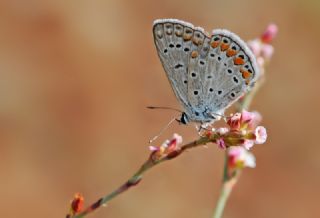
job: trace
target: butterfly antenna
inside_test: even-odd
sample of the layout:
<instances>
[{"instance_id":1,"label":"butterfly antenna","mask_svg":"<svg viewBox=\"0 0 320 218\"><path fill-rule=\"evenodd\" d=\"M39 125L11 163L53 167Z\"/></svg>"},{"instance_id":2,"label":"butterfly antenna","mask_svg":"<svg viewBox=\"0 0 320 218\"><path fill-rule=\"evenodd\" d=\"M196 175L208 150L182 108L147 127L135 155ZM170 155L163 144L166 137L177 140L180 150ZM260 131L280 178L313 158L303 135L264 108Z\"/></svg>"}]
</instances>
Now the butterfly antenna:
<instances>
[{"instance_id":1,"label":"butterfly antenna","mask_svg":"<svg viewBox=\"0 0 320 218\"><path fill-rule=\"evenodd\" d=\"M148 109L165 109L172 110L183 113L183 111L181 111L181 110L169 107L165 107L151 106L147 106Z\"/></svg>"},{"instance_id":2,"label":"butterfly antenna","mask_svg":"<svg viewBox=\"0 0 320 218\"><path fill-rule=\"evenodd\" d=\"M155 136L150 140L149 139L149 144L150 144L154 141L161 135L162 135L164 131L168 129L168 128L173 122L177 120L177 117L173 117L175 118L171 119L167 125L163 127L163 129Z\"/></svg>"}]
</instances>

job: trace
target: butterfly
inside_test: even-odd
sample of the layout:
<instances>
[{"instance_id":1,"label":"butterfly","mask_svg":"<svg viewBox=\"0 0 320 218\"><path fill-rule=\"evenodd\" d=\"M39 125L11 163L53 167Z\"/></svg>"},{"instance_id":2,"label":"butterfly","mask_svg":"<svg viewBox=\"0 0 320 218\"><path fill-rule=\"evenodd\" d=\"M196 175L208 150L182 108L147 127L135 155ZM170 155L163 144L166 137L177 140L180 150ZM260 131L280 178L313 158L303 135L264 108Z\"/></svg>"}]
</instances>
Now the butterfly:
<instances>
[{"instance_id":1,"label":"butterfly","mask_svg":"<svg viewBox=\"0 0 320 218\"><path fill-rule=\"evenodd\" d=\"M224 29L216 29L212 31L212 35L208 35L201 27L195 27L190 23L176 19L159 19L154 21L153 28L154 41L158 55L176 97L184 109L179 121L184 124L191 122L195 122L203 124L210 124L219 119L223 116L225 110L252 88L259 75L259 71L257 65L255 57L244 41L239 38L236 34Z\"/></svg>"}]
</instances>

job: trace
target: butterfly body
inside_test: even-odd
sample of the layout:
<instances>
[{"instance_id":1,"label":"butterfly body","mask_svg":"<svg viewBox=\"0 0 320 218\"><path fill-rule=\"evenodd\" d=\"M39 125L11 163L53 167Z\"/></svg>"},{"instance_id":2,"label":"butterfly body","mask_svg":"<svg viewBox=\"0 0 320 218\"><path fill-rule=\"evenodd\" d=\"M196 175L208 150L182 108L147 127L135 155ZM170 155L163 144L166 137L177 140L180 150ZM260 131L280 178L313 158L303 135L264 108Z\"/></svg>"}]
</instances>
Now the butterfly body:
<instances>
[{"instance_id":1,"label":"butterfly body","mask_svg":"<svg viewBox=\"0 0 320 218\"><path fill-rule=\"evenodd\" d=\"M203 29L199 27L195 27L191 24L177 19L161 19L154 22L153 29L154 39L157 51L172 88L184 111L180 119L182 123L194 122L207 123L211 123L220 118L226 108L227 108L249 90L253 86L259 75L257 64L254 56L245 43L235 34L227 30L216 29L211 36L205 33Z\"/></svg>"}]
</instances>

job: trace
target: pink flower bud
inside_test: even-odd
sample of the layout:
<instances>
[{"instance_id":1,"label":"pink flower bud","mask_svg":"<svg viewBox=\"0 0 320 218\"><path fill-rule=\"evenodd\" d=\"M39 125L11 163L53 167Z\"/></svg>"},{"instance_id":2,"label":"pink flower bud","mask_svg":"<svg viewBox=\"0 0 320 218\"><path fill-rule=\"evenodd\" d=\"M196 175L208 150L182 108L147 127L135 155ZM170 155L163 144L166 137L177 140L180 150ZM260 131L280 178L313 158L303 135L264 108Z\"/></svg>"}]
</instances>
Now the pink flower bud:
<instances>
[{"instance_id":1,"label":"pink flower bud","mask_svg":"<svg viewBox=\"0 0 320 218\"><path fill-rule=\"evenodd\" d=\"M159 149L159 147L153 146L149 146L149 150L152 151L158 151Z\"/></svg>"},{"instance_id":2,"label":"pink flower bud","mask_svg":"<svg viewBox=\"0 0 320 218\"><path fill-rule=\"evenodd\" d=\"M257 57L257 61L258 65L262 68L263 67L265 63L265 59L264 58L260 56L261 57Z\"/></svg>"},{"instance_id":3,"label":"pink flower bud","mask_svg":"<svg viewBox=\"0 0 320 218\"><path fill-rule=\"evenodd\" d=\"M258 126L255 130L256 139L255 142L257 144L262 144L266 142L267 137L267 133L265 127L262 126Z\"/></svg>"},{"instance_id":4,"label":"pink flower bud","mask_svg":"<svg viewBox=\"0 0 320 218\"><path fill-rule=\"evenodd\" d=\"M252 112L244 111L242 113L242 121L240 122L248 124L248 128L251 129L253 129L261 122L262 118L261 114L259 112L255 111Z\"/></svg>"},{"instance_id":5,"label":"pink flower bud","mask_svg":"<svg viewBox=\"0 0 320 218\"><path fill-rule=\"evenodd\" d=\"M229 129L224 127L218 129L215 131L221 135L223 135L227 133L228 131L229 133Z\"/></svg>"},{"instance_id":6,"label":"pink flower bud","mask_svg":"<svg viewBox=\"0 0 320 218\"><path fill-rule=\"evenodd\" d=\"M268 44L264 44L262 47L261 54L262 57L267 60L271 59L272 55L273 55L274 49L272 45Z\"/></svg>"},{"instance_id":7,"label":"pink flower bud","mask_svg":"<svg viewBox=\"0 0 320 218\"><path fill-rule=\"evenodd\" d=\"M256 166L255 161L255 157L243 147L230 147L228 150L228 167L231 168L236 168L241 169L245 167L249 167L253 168Z\"/></svg>"},{"instance_id":8,"label":"pink flower bud","mask_svg":"<svg viewBox=\"0 0 320 218\"><path fill-rule=\"evenodd\" d=\"M243 147L248 150L250 150L250 147L251 149L254 145L254 142L255 141L246 139L245 141L244 139Z\"/></svg>"},{"instance_id":9,"label":"pink flower bud","mask_svg":"<svg viewBox=\"0 0 320 218\"><path fill-rule=\"evenodd\" d=\"M84 198L81 193L76 193L74 196L74 197L71 203L71 210L72 214L76 214L82 211L83 210L84 202Z\"/></svg>"},{"instance_id":10,"label":"pink flower bud","mask_svg":"<svg viewBox=\"0 0 320 218\"><path fill-rule=\"evenodd\" d=\"M241 115L240 113L236 113L227 120L227 124L230 126L231 130L236 130L240 129L241 121Z\"/></svg>"},{"instance_id":11,"label":"pink flower bud","mask_svg":"<svg viewBox=\"0 0 320 218\"><path fill-rule=\"evenodd\" d=\"M252 40L247 43L249 47L252 51L253 53L256 57L260 56L261 51L262 47L262 44L260 40L256 39L254 40Z\"/></svg>"},{"instance_id":12,"label":"pink flower bud","mask_svg":"<svg viewBox=\"0 0 320 218\"><path fill-rule=\"evenodd\" d=\"M261 39L264 43L270 43L275 37L277 35L278 29L277 25L273 24L269 24L264 33L262 34Z\"/></svg>"},{"instance_id":13,"label":"pink flower bud","mask_svg":"<svg viewBox=\"0 0 320 218\"><path fill-rule=\"evenodd\" d=\"M174 134L172 139L171 140L167 140L160 146L149 146L149 150L152 151L151 156L152 159L156 160L160 160L162 158L171 156L170 157L172 158L174 154L178 154L178 151L182 148L178 145L182 143L182 138L180 135L176 134Z\"/></svg>"},{"instance_id":14,"label":"pink flower bud","mask_svg":"<svg viewBox=\"0 0 320 218\"><path fill-rule=\"evenodd\" d=\"M226 146L223 138L220 138L216 140L216 142L220 149L224 149L222 150L226 149Z\"/></svg>"}]
</instances>

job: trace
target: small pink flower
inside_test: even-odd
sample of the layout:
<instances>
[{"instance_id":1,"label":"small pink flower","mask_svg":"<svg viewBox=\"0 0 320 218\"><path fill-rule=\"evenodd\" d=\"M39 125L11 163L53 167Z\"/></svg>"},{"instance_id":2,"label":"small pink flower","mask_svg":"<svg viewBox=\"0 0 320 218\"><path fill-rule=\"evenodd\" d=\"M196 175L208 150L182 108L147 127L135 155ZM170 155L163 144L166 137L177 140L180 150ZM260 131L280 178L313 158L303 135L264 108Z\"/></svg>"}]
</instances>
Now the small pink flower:
<instances>
[{"instance_id":1,"label":"small pink flower","mask_svg":"<svg viewBox=\"0 0 320 218\"><path fill-rule=\"evenodd\" d=\"M228 131L229 133L229 129L224 127L218 129L215 131L221 135L223 135L227 133Z\"/></svg>"},{"instance_id":2,"label":"small pink flower","mask_svg":"<svg viewBox=\"0 0 320 218\"><path fill-rule=\"evenodd\" d=\"M228 150L228 164L229 168L236 168L241 169L245 167L249 167L253 168L256 166L255 161L255 157L243 147L230 147Z\"/></svg>"},{"instance_id":3,"label":"small pink flower","mask_svg":"<svg viewBox=\"0 0 320 218\"><path fill-rule=\"evenodd\" d=\"M244 139L243 147L248 150L250 150L250 147L251 149L254 145L254 141L252 140L246 139L245 141Z\"/></svg>"},{"instance_id":4,"label":"small pink flower","mask_svg":"<svg viewBox=\"0 0 320 218\"><path fill-rule=\"evenodd\" d=\"M160 146L149 146L149 150L152 151L151 156L154 159L158 160L162 158L176 155L179 150L180 150L180 146L179 146L182 142L182 138L180 135L176 134L174 134L172 139L171 140L167 140Z\"/></svg>"},{"instance_id":5,"label":"small pink flower","mask_svg":"<svg viewBox=\"0 0 320 218\"><path fill-rule=\"evenodd\" d=\"M255 143L258 144L262 144L266 142L267 137L267 133L265 127L261 126L258 126L255 130L255 137L256 135Z\"/></svg>"},{"instance_id":6,"label":"small pink flower","mask_svg":"<svg viewBox=\"0 0 320 218\"><path fill-rule=\"evenodd\" d=\"M269 43L276 37L278 30L278 29L277 25L273 24L269 24L264 33L262 34L261 39L264 43Z\"/></svg>"},{"instance_id":7,"label":"small pink flower","mask_svg":"<svg viewBox=\"0 0 320 218\"><path fill-rule=\"evenodd\" d=\"M174 132L173 138L166 144L167 152L170 152L178 149L178 145L182 143L182 137L179 135L175 133Z\"/></svg>"},{"instance_id":8,"label":"small pink flower","mask_svg":"<svg viewBox=\"0 0 320 218\"><path fill-rule=\"evenodd\" d=\"M272 45L268 44L264 44L262 47L261 54L262 57L267 60L271 59L272 56L274 52L274 49Z\"/></svg>"},{"instance_id":9,"label":"small pink flower","mask_svg":"<svg viewBox=\"0 0 320 218\"><path fill-rule=\"evenodd\" d=\"M216 140L216 142L220 149L224 149L222 150L226 149L226 147L225 142L223 138L220 138Z\"/></svg>"},{"instance_id":10,"label":"small pink flower","mask_svg":"<svg viewBox=\"0 0 320 218\"><path fill-rule=\"evenodd\" d=\"M252 112L244 111L242 113L242 121L240 122L245 123L247 124L249 129L253 129L261 122L262 118L261 114L255 111Z\"/></svg>"},{"instance_id":11,"label":"small pink flower","mask_svg":"<svg viewBox=\"0 0 320 218\"><path fill-rule=\"evenodd\" d=\"M227 120L227 124L230 126L231 130L236 130L240 129L241 121L241 113L237 113L233 115Z\"/></svg>"},{"instance_id":12,"label":"small pink flower","mask_svg":"<svg viewBox=\"0 0 320 218\"><path fill-rule=\"evenodd\" d=\"M237 130L249 128L250 129L254 129L257 124L261 121L261 115L257 112L249 112L245 110L241 112L243 113L238 113L234 114L231 118L229 118L227 122L231 129L232 130Z\"/></svg>"},{"instance_id":13,"label":"small pink flower","mask_svg":"<svg viewBox=\"0 0 320 218\"><path fill-rule=\"evenodd\" d=\"M159 147L153 146L149 146L149 150L152 151L158 151L159 149Z\"/></svg>"},{"instance_id":14,"label":"small pink flower","mask_svg":"<svg viewBox=\"0 0 320 218\"><path fill-rule=\"evenodd\" d=\"M257 61L258 65L262 68L263 67L265 63L265 59L263 57L259 56L258 58L257 56Z\"/></svg>"},{"instance_id":15,"label":"small pink flower","mask_svg":"<svg viewBox=\"0 0 320 218\"><path fill-rule=\"evenodd\" d=\"M243 110L241 114L241 123L248 123L252 120L254 119L255 115L253 112L249 112L245 110Z\"/></svg>"},{"instance_id":16,"label":"small pink flower","mask_svg":"<svg viewBox=\"0 0 320 218\"><path fill-rule=\"evenodd\" d=\"M247 43L249 47L252 51L253 53L256 57L260 56L261 51L262 47L262 44L260 40L256 39L254 40L248 41L248 43Z\"/></svg>"}]
</instances>

